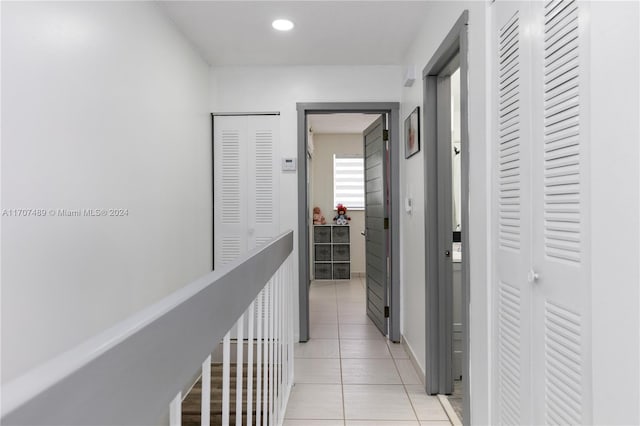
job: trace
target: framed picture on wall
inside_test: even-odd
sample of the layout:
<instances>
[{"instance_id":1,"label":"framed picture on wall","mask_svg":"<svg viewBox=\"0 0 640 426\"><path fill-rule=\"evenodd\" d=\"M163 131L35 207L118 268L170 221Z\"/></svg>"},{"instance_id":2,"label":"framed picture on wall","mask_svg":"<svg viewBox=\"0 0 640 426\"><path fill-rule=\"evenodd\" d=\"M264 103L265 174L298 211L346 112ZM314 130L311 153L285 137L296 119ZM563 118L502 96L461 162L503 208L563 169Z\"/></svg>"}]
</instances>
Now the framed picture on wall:
<instances>
[{"instance_id":1,"label":"framed picture on wall","mask_svg":"<svg viewBox=\"0 0 640 426\"><path fill-rule=\"evenodd\" d=\"M405 158L408 158L419 152L420 148L419 121L419 105L411 112L404 122L405 155Z\"/></svg>"}]
</instances>

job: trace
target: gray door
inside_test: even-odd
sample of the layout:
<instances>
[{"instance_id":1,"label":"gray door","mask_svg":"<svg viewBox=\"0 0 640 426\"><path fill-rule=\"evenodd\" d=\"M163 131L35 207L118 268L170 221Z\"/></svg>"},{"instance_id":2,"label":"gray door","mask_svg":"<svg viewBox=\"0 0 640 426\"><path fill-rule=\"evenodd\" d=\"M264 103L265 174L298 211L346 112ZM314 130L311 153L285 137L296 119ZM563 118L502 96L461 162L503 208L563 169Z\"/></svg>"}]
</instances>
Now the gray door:
<instances>
[{"instance_id":1,"label":"gray door","mask_svg":"<svg viewBox=\"0 0 640 426\"><path fill-rule=\"evenodd\" d=\"M387 218L387 199L388 187L387 172L388 152L385 139L386 131L386 122L384 114L368 127L364 133L364 154L366 208L365 215L366 245L366 276L367 314L383 334L387 334L387 323L384 309L387 305L387 294L388 237L386 228Z\"/></svg>"},{"instance_id":2,"label":"gray door","mask_svg":"<svg viewBox=\"0 0 640 426\"><path fill-rule=\"evenodd\" d=\"M453 237L452 214L452 171L451 162L452 140L451 88L450 69L445 69L437 81L437 117L438 121L437 160L437 191L438 255L438 271L440 315L440 374L439 393L448 394L453 392L452 363L453 359L452 341L453 331L453 276L452 251Z\"/></svg>"}]
</instances>

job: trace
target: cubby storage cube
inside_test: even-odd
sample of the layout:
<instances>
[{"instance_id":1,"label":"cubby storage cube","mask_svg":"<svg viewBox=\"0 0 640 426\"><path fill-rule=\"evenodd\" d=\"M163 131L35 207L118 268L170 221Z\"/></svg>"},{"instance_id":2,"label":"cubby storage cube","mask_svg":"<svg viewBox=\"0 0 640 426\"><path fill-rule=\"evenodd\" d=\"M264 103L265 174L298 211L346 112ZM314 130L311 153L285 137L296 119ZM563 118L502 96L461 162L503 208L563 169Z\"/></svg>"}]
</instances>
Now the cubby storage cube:
<instances>
[{"instance_id":1,"label":"cubby storage cube","mask_svg":"<svg viewBox=\"0 0 640 426\"><path fill-rule=\"evenodd\" d=\"M319 261L332 261L331 246L330 244L316 244L315 247L315 255L314 259L316 262Z\"/></svg>"},{"instance_id":2,"label":"cubby storage cube","mask_svg":"<svg viewBox=\"0 0 640 426\"><path fill-rule=\"evenodd\" d=\"M315 279L320 280L332 280L332 263L314 263L314 273Z\"/></svg>"},{"instance_id":3,"label":"cubby storage cube","mask_svg":"<svg viewBox=\"0 0 640 426\"><path fill-rule=\"evenodd\" d=\"M332 243L350 243L350 226L334 226L332 229Z\"/></svg>"},{"instance_id":4,"label":"cubby storage cube","mask_svg":"<svg viewBox=\"0 0 640 426\"><path fill-rule=\"evenodd\" d=\"M350 259L350 248L349 244L335 244L331 247L333 247L333 261L347 261L347 263Z\"/></svg>"},{"instance_id":5,"label":"cubby storage cube","mask_svg":"<svg viewBox=\"0 0 640 426\"><path fill-rule=\"evenodd\" d=\"M330 243L331 241L331 226L314 226L314 242L317 243Z\"/></svg>"},{"instance_id":6,"label":"cubby storage cube","mask_svg":"<svg viewBox=\"0 0 640 426\"><path fill-rule=\"evenodd\" d=\"M333 278L334 280L345 279L350 279L350 263L333 263Z\"/></svg>"}]
</instances>

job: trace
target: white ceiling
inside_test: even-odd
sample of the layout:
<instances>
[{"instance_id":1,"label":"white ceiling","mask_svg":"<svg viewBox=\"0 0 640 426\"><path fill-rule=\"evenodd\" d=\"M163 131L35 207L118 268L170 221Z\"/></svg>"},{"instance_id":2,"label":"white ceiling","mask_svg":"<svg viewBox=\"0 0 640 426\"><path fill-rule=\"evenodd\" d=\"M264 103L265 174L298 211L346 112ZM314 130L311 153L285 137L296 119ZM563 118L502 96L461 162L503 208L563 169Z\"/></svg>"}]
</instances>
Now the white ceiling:
<instances>
[{"instance_id":1,"label":"white ceiling","mask_svg":"<svg viewBox=\"0 0 640 426\"><path fill-rule=\"evenodd\" d=\"M161 8L203 55L210 64L216 66L243 65L398 65L417 34L429 9L429 1L422 0L352 1L325 0L321 1L222 1L213 0L209 1L160 1ZM271 29L271 22L277 18L286 18L294 21L295 29L285 33Z\"/></svg>"},{"instance_id":2,"label":"white ceiling","mask_svg":"<svg viewBox=\"0 0 640 426\"><path fill-rule=\"evenodd\" d=\"M307 116L309 126L314 134L342 134L353 133L362 134L365 129L380 115L377 114L343 113L338 113L334 114L311 114Z\"/></svg>"}]
</instances>

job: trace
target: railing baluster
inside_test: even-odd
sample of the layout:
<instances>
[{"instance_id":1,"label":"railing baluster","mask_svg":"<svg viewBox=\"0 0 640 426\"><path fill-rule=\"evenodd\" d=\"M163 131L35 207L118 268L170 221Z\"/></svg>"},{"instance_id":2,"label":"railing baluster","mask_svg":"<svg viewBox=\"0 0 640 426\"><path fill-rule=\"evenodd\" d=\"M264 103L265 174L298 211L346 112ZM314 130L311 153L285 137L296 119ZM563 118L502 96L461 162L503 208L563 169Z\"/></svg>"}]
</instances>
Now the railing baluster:
<instances>
[{"instance_id":1,"label":"railing baluster","mask_svg":"<svg viewBox=\"0 0 640 426\"><path fill-rule=\"evenodd\" d=\"M284 264L285 282L284 298L285 314L285 320L284 324L285 336L285 354L286 364L284 367L284 382L288 387L289 381L289 357L290 335L289 331L290 311L291 307L289 301L289 295L290 291L288 283L289 283L288 269L286 263Z\"/></svg>"},{"instance_id":2,"label":"railing baluster","mask_svg":"<svg viewBox=\"0 0 640 426\"><path fill-rule=\"evenodd\" d=\"M265 316L264 320L263 357L263 386L264 390L263 395L263 426L268 426L269 412L269 382L268 378L269 366L269 350L269 319L271 314L270 311L269 296L271 289L272 280L271 279L265 288L264 300Z\"/></svg>"},{"instance_id":3,"label":"railing baluster","mask_svg":"<svg viewBox=\"0 0 640 426\"><path fill-rule=\"evenodd\" d=\"M256 365L257 370L256 375L256 426L260 426L261 414L262 388L262 345L263 310L264 296L264 290L260 292L257 298L257 319L256 323L257 333L257 348L256 352L257 356Z\"/></svg>"},{"instance_id":4,"label":"railing baluster","mask_svg":"<svg viewBox=\"0 0 640 426\"><path fill-rule=\"evenodd\" d=\"M274 298L275 282L272 281L272 283L269 294L269 306L270 304L269 313L270 311L269 320L269 424L272 426L274 425L274 357L274 317L275 319Z\"/></svg>"},{"instance_id":5,"label":"railing baluster","mask_svg":"<svg viewBox=\"0 0 640 426\"><path fill-rule=\"evenodd\" d=\"M293 294L294 278L294 273L293 266L290 256L286 261L288 266L289 274L288 283L289 281L289 301L291 321L289 323L290 340L289 341L289 380L288 385L291 386L293 385L294 375L294 350L295 350L293 342L294 334L294 328L293 321L295 320L294 311L294 298Z\"/></svg>"},{"instance_id":6,"label":"railing baluster","mask_svg":"<svg viewBox=\"0 0 640 426\"><path fill-rule=\"evenodd\" d=\"M273 424L278 424L278 399L279 395L278 382L278 348L279 344L278 327L278 319L279 307L278 303L279 283L279 275L276 271L273 300L274 305L273 314L273 343L274 341L273 349L274 353L273 360L274 369L273 376L274 389L273 412Z\"/></svg>"},{"instance_id":7,"label":"railing baluster","mask_svg":"<svg viewBox=\"0 0 640 426\"><path fill-rule=\"evenodd\" d=\"M276 413L275 416L276 424L280 424L282 394L281 379L280 381L282 366L282 354L281 350L282 346L281 323L282 306L281 302L282 284L282 271L280 268L277 273L276 309L275 313L276 315L276 350L277 352L276 357L275 384L277 388L275 409Z\"/></svg>"},{"instance_id":8,"label":"railing baluster","mask_svg":"<svg viewBox=\"0 0 640 426\"><path fill-rule=\"evenodd\" d=\"M273 383L273 403L272 407L273 420L268 423L272 425L278 424L278 272L276 271L273 284L273 311L271 328L273 357L271 357L273 368L273 373L271 380Z\"/></svg>"},{"instance_id":9,"label":"railing baluster","mask_svg":"<svg viewBox=\"0 0 640 426\"><path fill-rule=\"evenodd\" d=\"M230 395L230 330L225 336L223 340L223 373L222 396L222 426L229 426Z\"/></svg>"},{"instance_id":10,"label":"railing baluster","mask_svg":"<svg viewBox=\"0 0 640 426\"><path fill-rule=\"evenodd\" d=\"M284 351L286 340L283 332L284 318L285 307L283 303L284 287L281 282L280 295L280 324L279 328L280 332L280 348L279 389L280 390L279 397L279 422L284 418L284 408L283 403L284 401L285 389L283 380L284 376L284 370L283 370L286 361Z\"/></svg>"},{"instance_id":11,"label":"railing baluster","mask_svg":"<svg viewBox=\"0 0 640 426\"><path fill-rule=\"evenodd\" d=\"M287 326L289 306L287 302L288 290L287 285L288 281L288 277L286 269L283 264L283 292L282 296L283 310L283 320L282 324L283 342L282 388L283 388L282 408L283 418L286 407L286 401L285 397L288 397L288 384L287 380L288 372L288 351L289 341L288 328Z\"/></svg>"},{"instance_id":12,"label":"railing baluster","mask_svg":"<svg viewBox=\"0 0 640 426\"><path fill-rule=\"evenodd\" d=\"M242 419L243 393L242 395L243 387L243 361L244 341L243 337L244 325L244 314L237 320L236 347L236 426L242 426Z\"/></svg>"},{"instance_id":13,"label":"railing baluster","mask_svg":"<svg viewBox=\"0 0 640 426\"><path fill-rule=\"evenodd\" d=\"M281 383L281 387L283 390L283 396L281 401L282 407L281 411L284 415L285 406L284 405L287 387L288 358L287 357L288 339L287 326L286 328L288 312L287 295L288 291L287 286L287 276L286 271L283 266L283 284L281 297L283 310L281 327L282 337L282 362Z\"/></svg>"},{"instance_id":14,"label":"railing baluster","mask_svg":"<svg viewBox=\"0 0 640 426\"><path fill-rule=\"evenodd\" d=\"M246 418L247 416L246 426L252 426L253 415L253 391L254 369L254 364L253 360L254 356L254 331L255 311L254 309L255 301L250 304L247 313L248 328L247 345L247 411Z\"/></svg>"},{"instance_id":15,"label":"railing baluster","mask_svg":"<svg viewBox=\"0 0 640 426\"><path fill-rule=\"evenodd\" d=\"M286 352L288 343L286 329L286 317L287 313L286 294L287 291L286 286L286 274L283 268L282 276L283 278L282 285L281 302L283 306L281 320L281 326L282 344L281 349L282 353L281 387L282 391L281 406L282 419L284 418L285 402L285 396L287 396L286 387L286 380L285 382L287 361Z\"/></svg>"},{"instance_id":16,"label":"railing baluster","mask_svg":"<svg viewBox=\"0 0 640 426\"><path fill-rule=\"evenodd\" d=\"M181 426L181 419L182 397L182 392L180 391L173 399L170 404L170 418L169 422L170 426Z\"/></svg>"},{"instance_id":17,"label":"railing baluster","mask_svg":"<svg viewBox=\"0 0 640 426\"><path fill-rule=\"evenodd\" d=\"M293 271L291 264L288 260L286 261L288 276L288 297L289 315L288 328L289 332L288 347L288 369L287 382L288 386L291 386L293 381L293 366L294 344L294 339L293 324L294 318L293 291Z\"/></svg>"},{"instance_id":18,"label":"railing baluster","mask_svg":"<svg viewBox=\"0 0 640 426\"><path fill-rule=\"evenodd\" d=\"M284 271L280 267L280 281L279 302L280 308L278 316L279 320L279 334L280 338L279 351L279 376L278 380L279 384L279 399L278 397L279 415L278 420L282 419L284 415L283 411L284 391L283 381L284 375L283 371L285 363L284 354L285 342L286 342L283 328L284 322L285 307L284 302Z\"/></svg>"},{"instance_id":19,"label":"railing baluster","mask_svg":"<svg viewBox=\"0 0 640 426\"><path fill-rule=\"evenodd\" d=\"M210 419L211 397L211 354L205 360L202 366L201 385L201 426L210 426Z\"/></svg>"}]
</instances>

